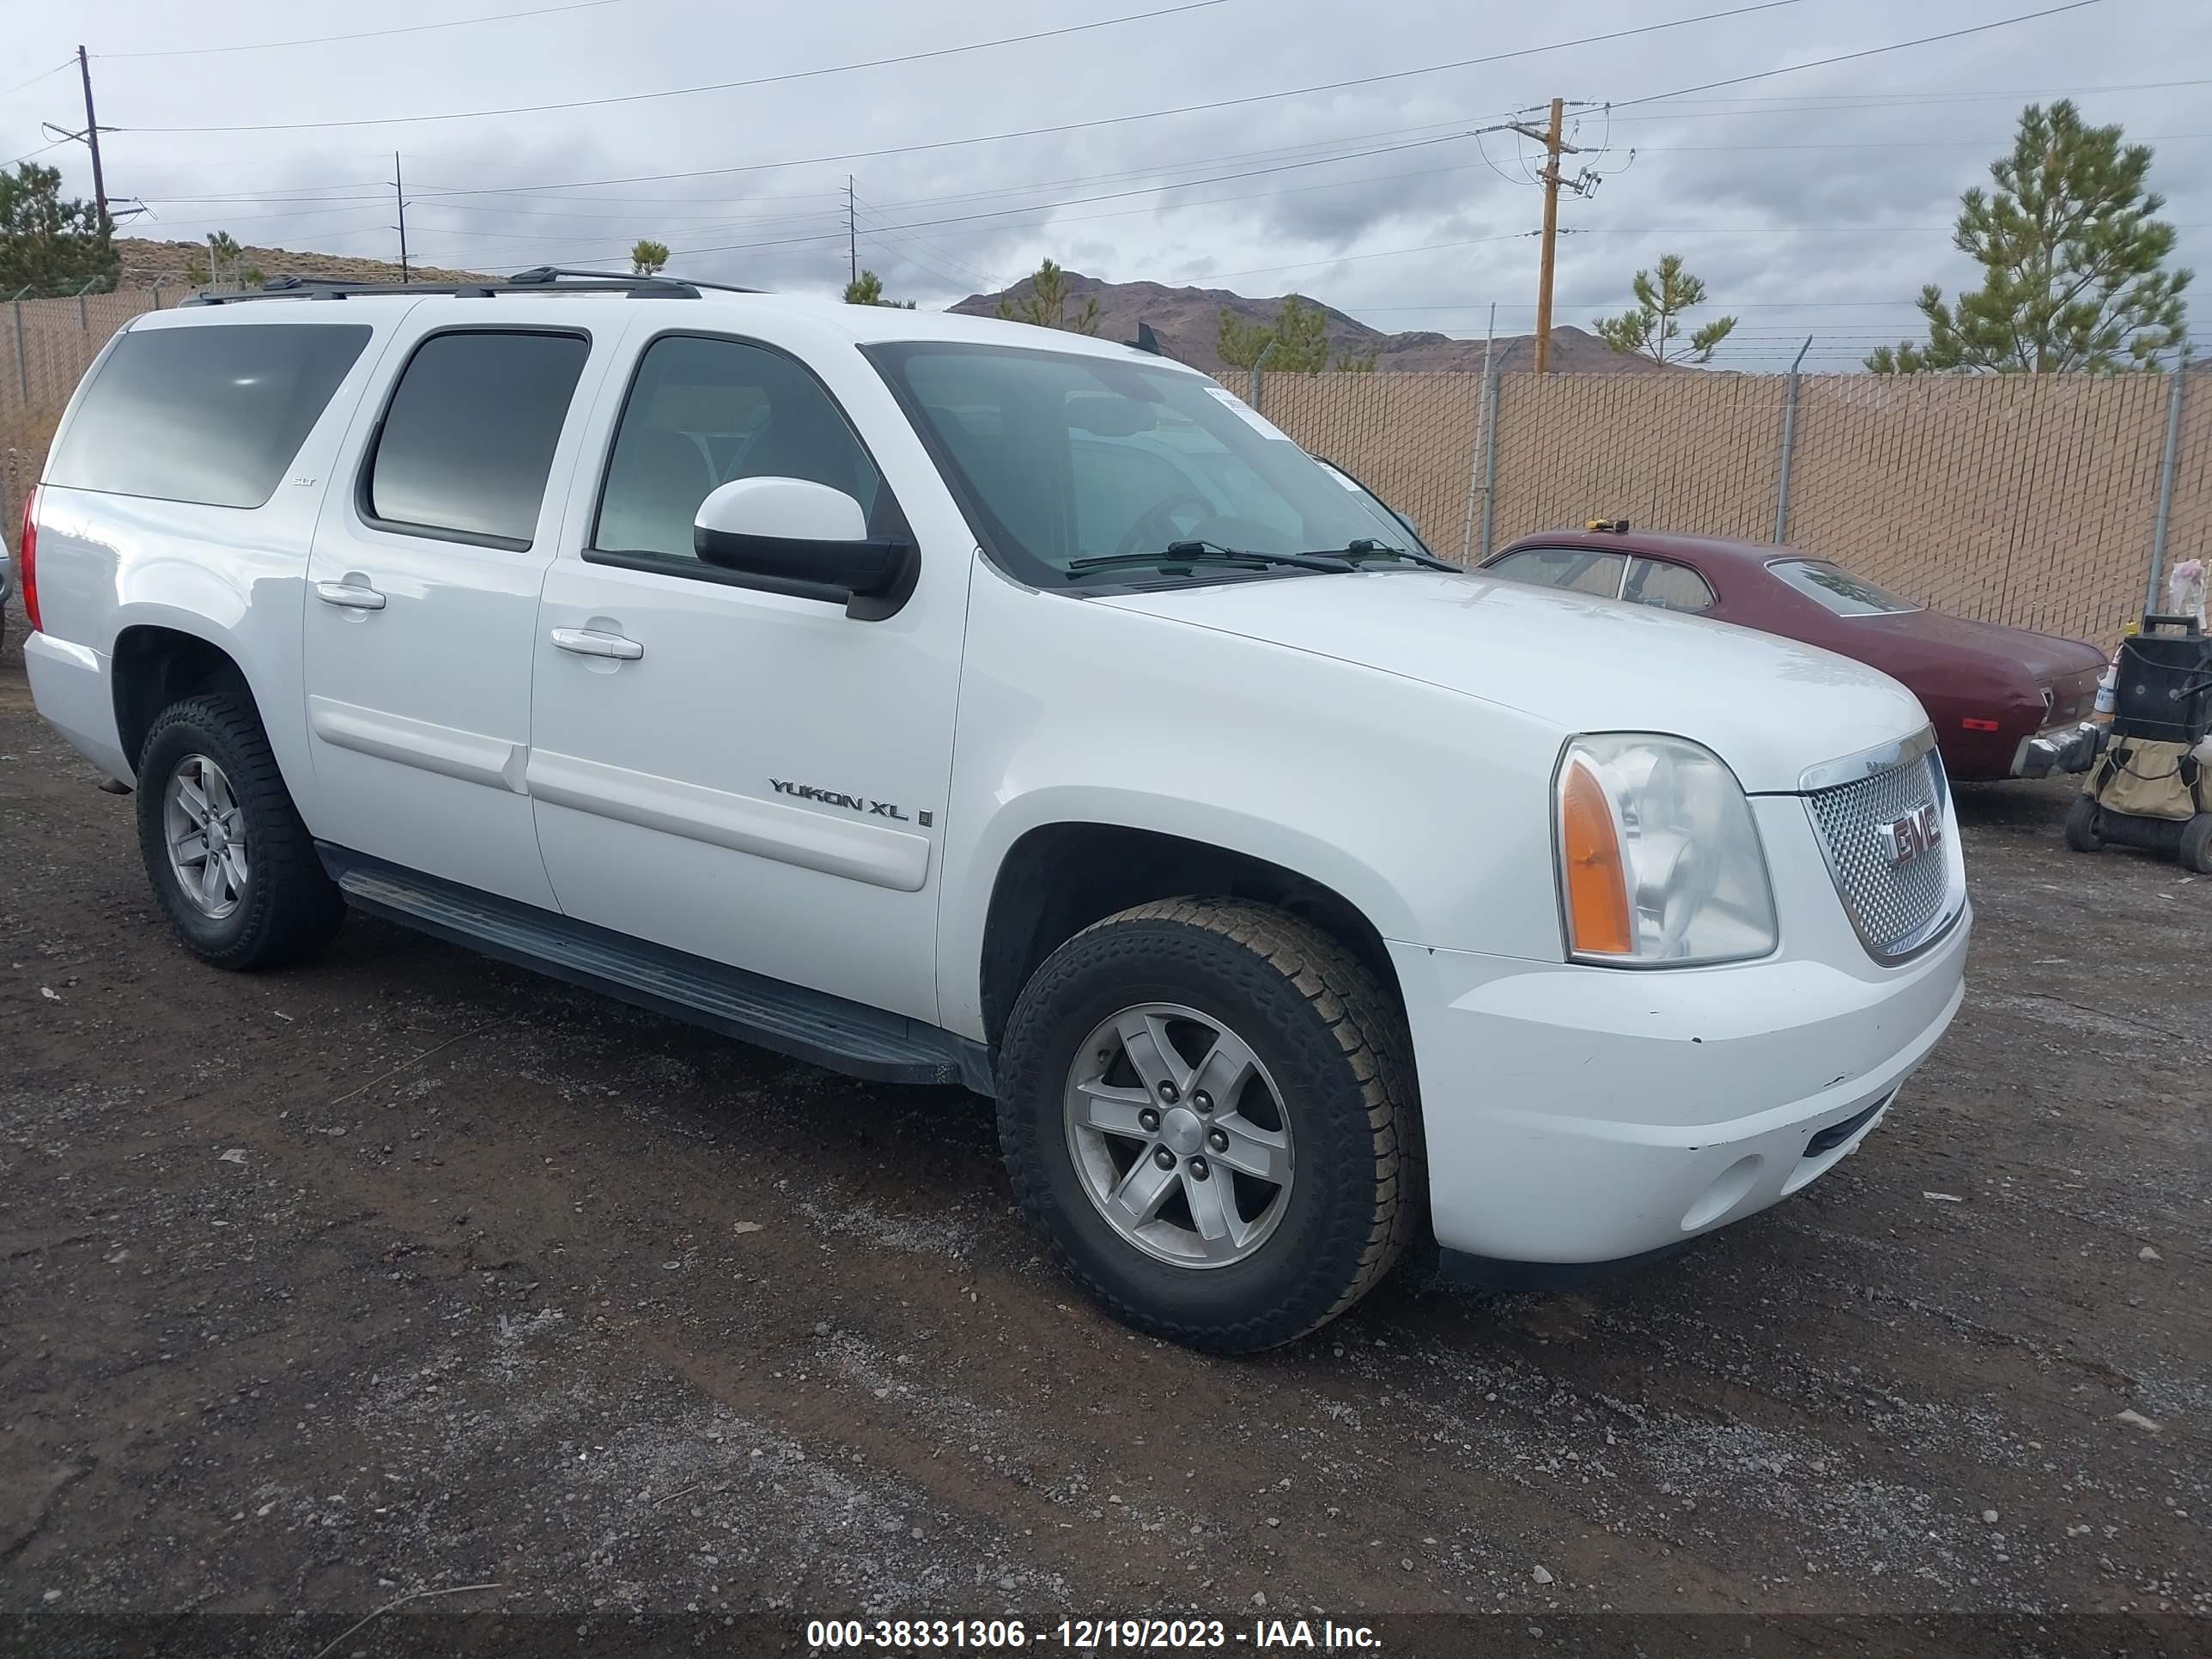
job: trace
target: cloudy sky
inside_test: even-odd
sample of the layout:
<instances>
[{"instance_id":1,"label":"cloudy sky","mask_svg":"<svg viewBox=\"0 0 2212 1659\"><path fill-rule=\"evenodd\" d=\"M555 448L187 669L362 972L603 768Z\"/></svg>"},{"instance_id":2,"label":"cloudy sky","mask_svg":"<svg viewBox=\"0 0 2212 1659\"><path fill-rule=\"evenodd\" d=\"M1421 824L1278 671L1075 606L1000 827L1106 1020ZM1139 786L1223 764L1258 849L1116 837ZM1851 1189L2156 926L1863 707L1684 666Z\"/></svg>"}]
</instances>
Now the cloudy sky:
<instances>
[{"instance_id":1,"label":"cloudy sky","mask_svg":"<svg viewBox=\"0 0 2212 1659\"><path fill-rule=\"evenodd\" d=\"M1875 342L1913 332L1918 285L1972 274L1948 243L1959 191L1984 178L2027 100L2065 96L2156 148L2153 178L2200 283L2191 331L2212 345L2212 8L2200 0L2100 0L1952 40L1753 80L1760 72L2021 16L2055 0L1595 0L1577 8L1469 6L1462 0L1082 0L1051 9L986 0L952 9L884 0L714 9L674 0L477 0L207 9L160 0L0 1L0 162L45 143L42 121L80 122L73 50L90 50L111 196L148 204L137 233L392 258L392 151L404 153L411 252L423 262L495 270L544 262L617 264L641 234L668 243L675 268L764 287L833 291L846 277L846 178L854 179L861 262L927 307L1014 279L1046 255L1097 276L1314 295L1379 327L1480 335L1493 301L1501 333L1533 321L1540 204L1528 143L1509 131L1469 136L1564 95L1595 192L1563 206L1559 321L1581 324L1625 302L1629 273L1674 250L1743 321L1721 361L1777 368L1812 333L1814 365L1849 367ZM39 155L90 193L82 147L66 143Z\"/></svg>"}]
</instances>

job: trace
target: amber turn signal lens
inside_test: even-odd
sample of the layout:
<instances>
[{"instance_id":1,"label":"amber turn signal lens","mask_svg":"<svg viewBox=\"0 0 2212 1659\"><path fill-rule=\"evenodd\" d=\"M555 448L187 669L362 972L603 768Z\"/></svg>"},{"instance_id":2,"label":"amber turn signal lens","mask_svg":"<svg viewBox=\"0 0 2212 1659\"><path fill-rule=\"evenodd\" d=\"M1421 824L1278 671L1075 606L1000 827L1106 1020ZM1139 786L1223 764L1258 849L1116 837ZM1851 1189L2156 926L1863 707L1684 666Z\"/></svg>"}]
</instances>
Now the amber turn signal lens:
<instances>
[{"instance_id":1,"label":"amber turn signal lens","mask_svg":"<svg viewBox=\"0 0 2212 1659\"><path fill-rule=\"evenodd\" d=\"M1571 760L1561 787L1562 847L1571 947L1577 954L1631 955L1633 948L1632 924L1623 862L1609 803L1601 783L1588 764Z\"/></svg>"}]
</instances>

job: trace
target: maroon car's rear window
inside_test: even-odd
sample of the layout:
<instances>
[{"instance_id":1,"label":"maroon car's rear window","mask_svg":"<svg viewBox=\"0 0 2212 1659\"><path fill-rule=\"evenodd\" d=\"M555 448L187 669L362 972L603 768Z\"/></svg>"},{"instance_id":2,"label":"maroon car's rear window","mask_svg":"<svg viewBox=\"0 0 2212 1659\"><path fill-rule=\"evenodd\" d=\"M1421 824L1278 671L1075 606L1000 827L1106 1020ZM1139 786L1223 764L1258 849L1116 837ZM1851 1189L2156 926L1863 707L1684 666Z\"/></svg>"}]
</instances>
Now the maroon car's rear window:
<instances>
[{"instance_id":1,"label":"maroon car's rear window","mask_svg":"<svg viewBox=\"0 0 2212 1659\"><path fill-rule=\"evenodd\" d=\"M1768 567L1778 578L1841 616L1904 613L1923 608L1827 561L1783 560L1772 562Z\"/></svg>"}]
</instances>

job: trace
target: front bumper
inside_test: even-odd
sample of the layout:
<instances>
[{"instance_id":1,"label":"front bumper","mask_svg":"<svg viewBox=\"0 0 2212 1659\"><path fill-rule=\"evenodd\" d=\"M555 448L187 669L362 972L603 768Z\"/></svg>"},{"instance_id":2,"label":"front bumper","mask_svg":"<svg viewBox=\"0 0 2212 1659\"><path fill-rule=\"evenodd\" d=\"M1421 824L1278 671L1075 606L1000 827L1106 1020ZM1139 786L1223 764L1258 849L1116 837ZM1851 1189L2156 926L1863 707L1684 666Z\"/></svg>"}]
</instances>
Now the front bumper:
<instances>
[{"instance_id":1,"label":"front bumper","mask_svg":"<svg viewBox=\"0 0 2212 1659\"><path fill-rule=\"evenodd\" d=\"M2010 769L2014 778L2039 779L2058 773L2076 774L2086 772L2101 751L2109 735L2110 725L2092 720L2052 726L2022 738L2016 748Z\"/></svg>"},{"instance_id":2,"label":"front bumper","mask_svg":"<svg viewBox=\"0 0 2212 1659\"><path fill-rule=\"evenodd\" d=\"M1961 1001L1972 916L1967 908L1935 945L1899 968L1875 963L1853 934L1794 796L1754 798L1783 919L1783 948L1766 960L1711 968L1630 971L1390 945L1413 1033L1422 1097L1433 1230L1442 1249L1505 1263L1602 1263L1658 1252L1765 1207L1815 1180L1858 1146L1948 1027Z\"/></svg>"}]
</instances>

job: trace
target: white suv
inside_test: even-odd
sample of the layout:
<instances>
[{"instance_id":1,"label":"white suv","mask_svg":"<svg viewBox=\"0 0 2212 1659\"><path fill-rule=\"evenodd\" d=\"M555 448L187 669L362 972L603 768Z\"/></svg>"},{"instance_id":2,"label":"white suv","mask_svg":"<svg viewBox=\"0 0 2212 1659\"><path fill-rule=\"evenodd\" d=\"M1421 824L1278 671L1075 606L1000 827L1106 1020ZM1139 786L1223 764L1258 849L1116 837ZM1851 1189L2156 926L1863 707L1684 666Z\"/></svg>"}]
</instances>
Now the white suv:
<instances>
[{"instance_id":1,"label":"white suv","mask_svg":"<svg viewBox=\"0 0 2212 1659\"><path fill-rule=\"evenodd\" d=\"M1802 1188L1859 1144L1959 1007L1970 920L1946 783L1914 697L1855 662L1733 628L1436 567L1387 510L1200 373L1137 350L1028 325L538 271L502 284L392 291L307 287L141 317L94 365L62 425L21 538L29 673L40 711L100 768L135 785L145 868L187 948L219 967L265 968L327 943L348 904L785 1053L878 1080L960 1083L994 1096L1015 1192L1075 1279L1131 1324L1218 1351L1258 1349L1310 1332L1376 1285L1411 1245L1449 1271L1606 1263L1664 1250Z\"/></svg>"}]
</instances>

